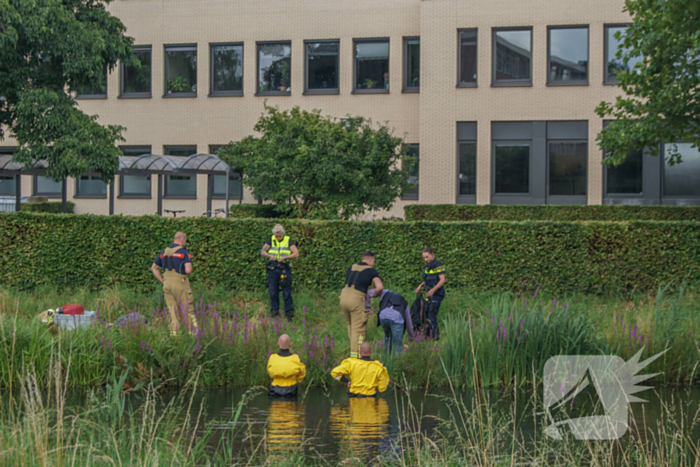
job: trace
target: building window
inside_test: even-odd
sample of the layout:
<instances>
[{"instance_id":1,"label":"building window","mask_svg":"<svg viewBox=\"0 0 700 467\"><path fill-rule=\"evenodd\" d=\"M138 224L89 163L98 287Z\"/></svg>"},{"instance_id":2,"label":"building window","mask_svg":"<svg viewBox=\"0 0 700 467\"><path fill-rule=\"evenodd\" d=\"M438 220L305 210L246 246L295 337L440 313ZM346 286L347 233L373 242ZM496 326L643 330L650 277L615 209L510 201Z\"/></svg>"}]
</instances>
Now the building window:
<instances>
[{"instance_id":1,"label":"building window","mask_svg":"<svg viewBox=\"0 0 700 467\"><path fill-rule=\"evenodd\" d=\"M240 174L234 171L229 174L229 199L243 199L243 192L241 178ZM212 197L216 199L224 199L226 191L226 175L213 175L213 186ZM210 154L217 154L219 149L225 145L210 145L209 150Z\"/></svg>"},{"instance_id":2,"label":"building window","mask_svg":"<svg viewBox=\"0 0 700 467\"><path fill-rule=\"evenodd\" d=\"M210 84L210 96L232 96L243 95L243 43L232 43L230 44L210 44L210 71L211 75Z\"/></svg>"},{"instance_id":3,"label":"building window","mask_svg":"<svg viewBox=\"0 0 700 467\"><path fill-rule=\"evenodd\" d=\"M629 195L643 195L643 150L637 151L630 151L622 164L615 166L608 166L606 170L607 177L606 184L606 193L612 195L626 194Z\"/></svg>"},{"instance_id":4,"label":"building window","mask_svg":"<svg viewBox=\"0 0 700 467\"><path fill-rule=\"evenodd\" d=\"M663 197L700 197L700 152L699 148L693 148L691 143L676 143L677 151L681 155L682 163L670 166L664 157L663 184ZM674 148L674 144L666 144L664 147L664 155L673 152Z\"/></svg>"},{"instance_id":5,"label":"building window","mask_svg":"<svg viewBox=\"0 0 700 467\"><path fill-rule=\"evenodd\" d=\"M530 144L526 143L496 143L494 149L495 171L495 194L529 194L530 190Z\"/></svg>"},{"instance_id":6,"label":"building window","mask_svg":"<svg viewBox=\"0 0 700 467\"><path fill-rule=\"evenodd\" d=\"M0 176L0 196L16 196L16 180L14 176L2 175L4 176ZM16 151L16 147L0 147L0 155L13 155Z\"/></svg>"},{"instance_id":7,"label":"building window","mask_svg":"<svg viewBox=\"0 0 700 467\"><path fill-rule=\"evenodd\" d=\"M197 179L196 175L169 175L165 177L165 184L164 197L177 198L196 198L197 194ZM164 155L186 157L196 153L198 148L194 145L189 145L185 146L164 146Z\"/></svg>"},{"instance_id":8,"label":"building window","mask_svg":"<svg viewBox=\"0 0 700 467\"><path fill-rule=\"evenodd\" d=\"M415 163L410 173L409 177L408 182L415 186L405 192L402 199L407 200L419 200L419 144L411 144L408 149L406 153L410 156L415 157Z\"/></svg>"},{"instance_id":9,"label":"building window","mask_svg":"<svg viewBox=\"0 0 700 467\"><path fill-rule=\"evenodd\" d=\"M311 94L337 94L339 90L339 40L327 40L325 41L305 41L306 65L306 87L305 92Z\"/></svg>"},{"instance_id":10,"label":"building window","mask_svg":"<svg viewBox=\"0 0 700 467\"><path fill-rule=\"evenodd\" d=\"M42 176L35 176L34 181L33 194L36 196L42 196L52 198L62 198L62 181L55 181L49 178Z\"/></svg>"},{"instance_id":11,"label":"building window","mask_svg":"<svg viewBox=\"0 0 700 467\"><path fill-rule=\"evenodd\" d=\"M459 69L458 86L472 87L477 85L477 29L466 29L459 31Z\"/></svg>"},{"instance_id":12,"label":"building window","mask_svg":"<svg viewBox=\"0 0 700 467\"><path fill-rule=\"evenodd\" d=\"M76 197L81 198L106 198L107 194L107 184L96 174L82 174L76 181Z\"/></svg>"},{"instance_id":13,"label":"building window","mask_svg":"<svg viewBox=\"0 0 700 467\"><path fill-rule=\"evenodd\" d=\"M196 96L197 88L197 49L196 45L185 45L181 46L165 45L165 97L183 97Z\"/></svg>"},{"instance_id":14,"label":"building window","mask_svg":"<svg viewBox=\"0 0 700 467\"><path fill-rule=\"evenodd\" d=\"M493 29L493 49L494 53L493 60L493 85L504 85L527 86L532 84L532 28L518 28L516 29Z\"/></svg>"},{"instance_id":15,"label":"building window","mask_svg":"<svg viewBox=\"0 0 700 467\"><path fill-rule=\"evenodd\" d=\"M120 193L119 197L128 198L142 198L151 199L151 174L140 175L120 174ZM151 146L119 146L125 156L138 156L146 154L151 154Z\"/></svg>"},{"instance_id":16,"label":"building window","mask_svg":"<svg viewBox=\"0 0 700 467\"><path fill-rule=\"evenodd\" d=\"M152 55L151 46L140 46L134 47L133 52L138 64L135 66L127 66L121 65L121 82L120 97L151 97L151 59Z\"/></svg>"},{"instance_id":17,"label":"building window","mask_svg":"<svg viewBox=\"0 0 700 467\"><path fill-rule=\"evenodd\" d=\"M580 84L588 84L588 27L549 27L548 32L548 84Z\"/></svg>"},{"instance_id":18,"label":"building window","mask_svg":"<svg viewBox=\"0 0 700 467\"><path fill-rule=\"evenodd\" d=\"M354 93L389 93L389 39L354 39Z\"/></svg>"},{"instance_id":19,"label":"building window","mask_svg":"<svg viewBox=\"0 0 700 467\"><path fill-rule=\"evenodd\" d=\"M291 42L287 41L285 42L266 42L257 44L258 76L258 94L279 95L287 95L291 93Z\"/></svg>"},{"instance_id":20,"label":"building window","mask_svg":"<svg viewBox=\"0 0 700 467\"><path fill-rule=\"evenodd\" d=\"M476 142L463 141L465 142L459 142L459 196L472 195L476 195Z\"/></svg>"},{"instance_id":21,"label":"building window","mask_svg":"<svg viewBox=\"0 0 700 467\"><path fill-rule=\"evenodd\" d=\"M420 37L408 37L404 39L404 92L418 92L420 85Z\"/></svg>"},{"instance_id":22,"label":"building window","mask_svg":"<svg viewBox=\"0 0 700 467\"><path fill-rule=\"evenodd\" d=\"M626 50L622 45L627 25L605 25L605 72L604 84L614 84L616 81L616 73L621 70L632 71L635 65L643 60L643 57L634 57L627 61L622 58L617 58L616 53L620 50L621 54L625 54ZM620 33L620 40L615 37L616 33Z\"/></svg>"},{"instance_id":23,"label":"building window","mask_svg":"<svg viewBox=\"0 0 700 467\"><path fill-rule=\"evenodd\" d=\"M548 196L585 196L587 192L587 142L568 142L548 142L549 157L548 184L549 189Z\"/></svg>"},{"instance_id":24,"label":"building window","mask_svg":"<svg viewBox=\"0 0 700 467\"><path fill-rule=\"evenodd\" d=\"M107 69L105 69L104 74L100 75L99 82L94 85L77 86L74 90L76 94L76 99L102 99L107 98Z\"/></svg>"}]
</instances>

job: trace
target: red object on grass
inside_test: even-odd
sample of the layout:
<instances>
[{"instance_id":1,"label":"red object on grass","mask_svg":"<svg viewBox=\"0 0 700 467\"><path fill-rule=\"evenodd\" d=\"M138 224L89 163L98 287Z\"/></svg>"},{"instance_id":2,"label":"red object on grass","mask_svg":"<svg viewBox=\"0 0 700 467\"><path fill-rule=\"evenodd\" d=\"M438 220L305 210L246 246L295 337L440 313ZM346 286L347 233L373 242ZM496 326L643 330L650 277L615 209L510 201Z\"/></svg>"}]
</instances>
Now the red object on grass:
<instances>
[{"instance_id":1,"label":"red object on grass","mask_svg":"<svg viewBox=\"0 0 700 467\"><path fill-rule=\"evenodd\" d=\"M64 305L60 308L62 308L64 314L74 315L83 315L84 313L84 308L82 305L76 304L66 304L68 305Z\"/></svg>"}]
</instances>

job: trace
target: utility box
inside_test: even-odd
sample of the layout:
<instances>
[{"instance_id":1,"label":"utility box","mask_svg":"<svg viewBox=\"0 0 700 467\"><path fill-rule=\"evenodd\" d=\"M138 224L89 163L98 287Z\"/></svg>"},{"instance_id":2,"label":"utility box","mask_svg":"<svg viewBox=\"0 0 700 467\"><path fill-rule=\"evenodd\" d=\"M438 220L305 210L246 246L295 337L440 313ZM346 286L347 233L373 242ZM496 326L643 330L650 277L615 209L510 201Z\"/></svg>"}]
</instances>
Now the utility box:
<instances>
[{"instance_id":1,"label":"utility box","mask_svg":"<svg viewBox=\"0 0 700 467\"><path fill-rule=\"evenodd\" d=\"M54 315L54 323L59 329L70 330L89 327L95 320L95 311L86 311L81 315L57 314Z\"/></svg>"}]
</instances>

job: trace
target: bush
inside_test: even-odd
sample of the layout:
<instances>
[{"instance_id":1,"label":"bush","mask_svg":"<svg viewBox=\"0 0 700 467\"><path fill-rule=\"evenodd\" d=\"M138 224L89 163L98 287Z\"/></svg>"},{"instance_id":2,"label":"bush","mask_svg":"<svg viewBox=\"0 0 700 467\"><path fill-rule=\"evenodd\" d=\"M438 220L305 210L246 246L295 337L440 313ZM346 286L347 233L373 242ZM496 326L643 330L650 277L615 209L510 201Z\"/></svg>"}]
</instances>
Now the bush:
<instances>
[{"instance_id":1,"label":"bush","mask_svg":"<svg viewBox=\"0 0 700 467\"><path fill-rule=\"evenodd\" d=\"M62 202L39 202L35 203L21 203L21 212L46 213L51 213L58 214L62 213ZM75 205L73 202L67 202L67 213L73 214Z\"/></svg>"},{"instance_id":2,"label":"bush","mask_svg":"<svg viewBox=\"0 0 700 467\"><path fill-rule=\"evenodd\" d=\"M665 221L700 221L700 206L640 206L618 205L576 205L564 206L542 205L515 205L511 206L495 205L409 205L404 208L406 221L488 221L492 220L511 221L543 220L556 221L621 221L642 220Z\"/></svg>"},{"instance_id":3,"label":"bush","mask_svg":"<svg viewBox=\"0 0 700 467\"><path fill-rule=\"evenodd\" d=\"M248 204L242 204L238 205L230 205L229 209L230 217L233 218L282 218L287 217L277 211L275 205L263 204L264 205Z\"/></svg>"},{"instance_id":4,"label":"bush","mask_svg":"<svg viewBox=\"0 0 700 467\"><path fill-rule=\"evenodd\" d=\"M367 249L377 252L377 270L390 287L415 287L421 280L421 251L427 245L436 248L437 256L447 267L447 288L464 288L484 290L535 290L539 285L553 292L566 291L599 292L606 290L647 290L660 284L688 276L691 282L700 280L700 223L641 221L617 222L476 222L462 223L406 222L307 221L287 219L283 224L300 249L301 257L293 262L295 287L306 289L341 289L347 268ZM260 289L266 285L265 260L258 254L275 221L259 219L188 218L176 219L153 216L138 217L7 213L0 216L0 234L5 246L0 252L0 283L25 288L43 284L100 288L115 285L152 290L155 284L149 268L158 252L172 242L173 234L178 230L186 231L194 265L193 281L208 287L216 285L236 289Z\"/></svg>"}]
</instances>

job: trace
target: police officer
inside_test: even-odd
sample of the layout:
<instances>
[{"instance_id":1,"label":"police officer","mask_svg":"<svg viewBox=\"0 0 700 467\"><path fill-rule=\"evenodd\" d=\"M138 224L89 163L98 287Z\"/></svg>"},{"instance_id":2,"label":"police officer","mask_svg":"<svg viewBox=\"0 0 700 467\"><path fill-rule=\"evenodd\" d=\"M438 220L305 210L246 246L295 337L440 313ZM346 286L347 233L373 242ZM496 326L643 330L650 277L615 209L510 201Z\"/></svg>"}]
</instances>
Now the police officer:
<instances>
[{"instance_id":1,"label":"police officer","mask_svg":"<svg viewBox=\"0 0 700 467\"><path fill-rule=\"evenodd\" d=\"M163 284L163 292L170 316L170 336L177 336L179 328L179 320L178 313L182 310L185 314L185 323L188 319L192 324L192 331L196 331L197 323L194 312L194 302L188 276L192 271L191 254L183 247L186 243L186 235L182 232L176 232L172 245L160 252L151 267L152 274ZM164 273L161 277L160 268L164 268Z\"/></svg>"},{"instance_id":2,"label":"police officer","mask_svg":"<svg viewBox=\"0 0 700 467\"><path fill-rule=\"evenodd\" d=\"M426 264L423 273L423 281L416 290L416 294L420 293L422 287L425 286L429 289L426 294L426 301L425 308L429 331L429 336L439 340L439 331L437 315L441 304L445 296L445 291L444 287L445 281L445 270L444 266L440 261L436 260L433 248L427 247L421 253Z\"/></svg>"},{"instance_id":3,"label":"police officer","mask_svg":"<svg viewBox=\"0 0 700 467\"><path fill-rule=\"evenodd\" d=\"M279 289L282 288L285 311L285 315L288 320L292 320L294 313L293 302L291 292L292 280L291 267L288 261L297 258L299 254L297 247L290 237L285 235L285 230L282 225L278 224L272 228L272 236L267 239L261 251L262 256L271 260L267 262L268 277L267 282L269 291L272 317L278 316L280 307L279 300Z\"/></svg>"},{"instance_id":4,"label":"police officer","mask_svg":"<svg viewBox=\"0 0 700 467\"><path fill-rule=\"evenodd\" d=\"M359 347L366 339L366 328L368 317L365 306L365 300L369 286L374 284L375 290L373 297L379 297L383 289L382 281L374 268L375 256L373 252L367 251L362 254L360 264L354 264L347 270L345 283L340 296L340 306L348 324L348 333L351 351L350 358L359 358Z\"/></svg>"}]
</instances>

